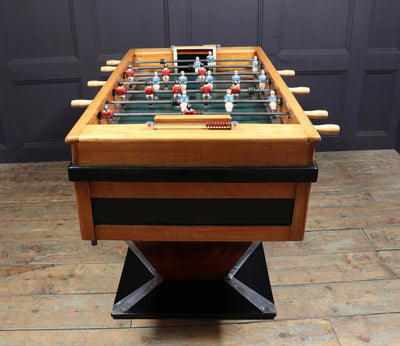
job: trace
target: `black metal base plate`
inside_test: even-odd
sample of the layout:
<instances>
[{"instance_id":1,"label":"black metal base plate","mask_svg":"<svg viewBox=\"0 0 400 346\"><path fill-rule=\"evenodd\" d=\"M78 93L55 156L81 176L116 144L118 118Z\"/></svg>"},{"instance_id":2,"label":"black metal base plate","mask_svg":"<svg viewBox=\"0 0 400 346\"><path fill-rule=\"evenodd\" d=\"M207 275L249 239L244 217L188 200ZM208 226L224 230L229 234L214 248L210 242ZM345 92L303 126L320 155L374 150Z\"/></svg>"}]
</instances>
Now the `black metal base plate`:
<instances>
[{"instance_id":1,"label":"black metal base plate","mask_svg":"<svg viewBox=\"0 0 400 346\"><path fill-rule=\"evenodd\" d=\"M240 319L272 319L277 315L273 313L264 313L252 304L224 280L166 280L157 287L124 313L111 314L114 319L142 319L165 318L195 318ZM236 274L235 278L251 288L259 294L273 303L273 298L262 244L260 243ZM154 277L129 248L127 254L116 297L115 303L122 299Z\"/></svg>"}]
</instances>

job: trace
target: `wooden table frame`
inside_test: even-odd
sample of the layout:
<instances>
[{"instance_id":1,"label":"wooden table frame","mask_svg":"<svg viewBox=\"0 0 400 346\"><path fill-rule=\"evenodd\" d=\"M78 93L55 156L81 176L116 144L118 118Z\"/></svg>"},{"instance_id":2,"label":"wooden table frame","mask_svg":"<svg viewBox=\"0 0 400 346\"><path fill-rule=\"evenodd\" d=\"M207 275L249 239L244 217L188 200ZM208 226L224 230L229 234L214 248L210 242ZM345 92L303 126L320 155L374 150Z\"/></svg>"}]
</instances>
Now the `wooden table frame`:
<instances>
[{"instance_id":1,"label":"wooden table frame","mask_svg":"<svg viewBox=\"0 0 400 346\"><path fill-rule=\"evenodd\" d=\"M66 138L66 142L71 144L73 167L80 167L238 167L315 167L315 143L322 139L268 58L260 47L222 47L217 50L217 58L252 58L256 55L267 70L268 77L272 80L272 88L278 89L277 96L284 99L283 111L290 110L291 118L289 124L284 117L284 124L239 124L237 131L205 131L193 130L145 131L145 125L138 124L113 126L105 124L98 124L97 115L107 100L112 100L111 94L129 63L133 61L173 59L173 50L167 48L161 49L130 49ZM155 240L143 227L137 227L131 235L124 226L114 226L108 231L102 226L93 224L91 205L91 197L139 197L147 194L154 195L160 186L153 182L144 183L122 182L76 181L78 208L83 239L90 240L117 238L123 240ZM278 182L271 181L247 185L243 196L248 195L255 191L262 191L263 195L278 198L296 198L292 226L274 227L274 232L267 226L261 227L253 226L246 230L252 240L303 240L310 186L310 181L302 182ZM158 240L199 241L209 240L211 232L215 240L239 241L243 239L242 231L225 230L224 227L195 228L191 235L187 235L187 227L181 226L172 231L169 226L156 228ZM225 183L218 181L212 183L186 182L177 190L176 183L167 183L164 188L171 192L171 197L186 197L192 190L204 197L215 197L215 187ZM238 197L240 182L232 188L226 187L234 199Z\"/></svg>"}]
</instances>

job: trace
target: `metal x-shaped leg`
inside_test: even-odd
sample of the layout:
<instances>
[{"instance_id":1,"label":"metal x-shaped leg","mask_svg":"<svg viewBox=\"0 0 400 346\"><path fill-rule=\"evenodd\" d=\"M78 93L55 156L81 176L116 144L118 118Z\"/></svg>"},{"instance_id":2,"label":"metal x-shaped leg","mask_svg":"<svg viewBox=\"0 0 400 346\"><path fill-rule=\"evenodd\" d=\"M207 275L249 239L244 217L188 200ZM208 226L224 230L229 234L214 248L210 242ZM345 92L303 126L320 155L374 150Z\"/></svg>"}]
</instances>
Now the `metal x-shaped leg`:
<instances>
[{"instance_id":1,"label":"metal x-shaped leg","mask_svg":"<svg viewBox=\"0 0 400 346\"><path fill-rule=\"evenodd\" d=\"M235 265L228 274L225 279L228 284L238 292L252 304L262 312L267 313L276 314L275 305L270 301L234 277L234 276L249 257L254 251L261 242L253 242Z\"/></svg>"},{"instance_id":2,"label":"metal x-shaped leg","mask_svg":"<svg viewBox=\"0 0 400 346\"><path fill-rule=\"evenodd\" d=\"M157 271L147 259L136 246L131 240L126 242L133 253L140 259L143 264L150 272L154 277L154 278L147 282L127 296L117 302L113 306L112 311L112 315L124 313L128 311L132 307L141 299L163 282L163 278L161 276Z\"/></svg>"}]
</instances>

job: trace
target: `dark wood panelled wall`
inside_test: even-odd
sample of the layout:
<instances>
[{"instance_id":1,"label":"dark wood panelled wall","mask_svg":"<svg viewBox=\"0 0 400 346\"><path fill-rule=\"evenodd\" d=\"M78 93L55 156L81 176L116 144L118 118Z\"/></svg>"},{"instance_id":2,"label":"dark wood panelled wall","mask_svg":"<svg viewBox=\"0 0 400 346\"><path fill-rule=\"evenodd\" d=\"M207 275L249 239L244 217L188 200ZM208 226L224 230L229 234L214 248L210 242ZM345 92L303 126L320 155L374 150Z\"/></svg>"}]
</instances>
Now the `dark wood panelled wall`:
<instances>
[{"instance_id":1,"label":"dark wood panelled wall","mask_svg":"<svg viewBox=\"0 0 400 346\"><path fill-rule=\"evenodd\" d=\"M297 76L286 80L289 86L309 86L312 94L299 97L304 109L326 109L330 112L329 123L339 123L342 130L339 136L325 137L318 150L340 150L394 148L400 151L400 83L398 78L400 65L400 0L341 0L331 1L309 0L155 0L149 1L127 0L55 0L1 0L0 8L0 162L64 160L69 158L69 149L64 143L64 137L83 111L70 109L70 100L77 98L92 98L97 91L86 87L87 80L107 78L98 71L107 59L120 57L131 47L168 47L172 45L196 45L210 43L218 43L224 46L261 45L278 69L291 68L296 70Z\"/></svg>"}]
</instances>

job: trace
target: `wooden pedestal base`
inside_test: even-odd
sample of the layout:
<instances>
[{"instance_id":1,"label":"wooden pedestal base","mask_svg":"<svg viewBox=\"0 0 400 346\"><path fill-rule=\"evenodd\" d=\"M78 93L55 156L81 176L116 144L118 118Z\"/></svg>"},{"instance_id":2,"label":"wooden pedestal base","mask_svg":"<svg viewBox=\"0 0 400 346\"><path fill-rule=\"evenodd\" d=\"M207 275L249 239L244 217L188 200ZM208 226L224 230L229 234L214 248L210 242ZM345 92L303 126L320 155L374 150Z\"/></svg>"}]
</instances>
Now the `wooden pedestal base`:
<instances>
[{"instance_id":1,"label":"wooden pedestal base","mask_svg":"<svg viewBox=\"0 0 400 346\"><path fill-rule=\"evenodd\" d=\"M206 279L203 271L200 279L187 279L186 273L182 279L174 273L173 279L163 278L138 248L149 250L148 246L142 243L137 246L132 242L128 242L129 247L111 315L115 319L166 318L202 318L235 319L274 319L276 313L263 250L261 243L247 243L248 248L224 278L215 279L215 272L210 271L210 279ZM206 256L206 249L211 253L220 251L221 246L229 249L231 244L233 256L236 256L241 247L238 243L205 243L201 244L186 243L191 250L201 247L202 256ZM162 248L164 243L160 242L152 245ZM165 249L171 248L171 243L166 243ZM185 246L185 242L180 245ZM218 249L213 249L214 245ZM149 253L153 251L143 251Z\"/></svg>"}]
</instances>

